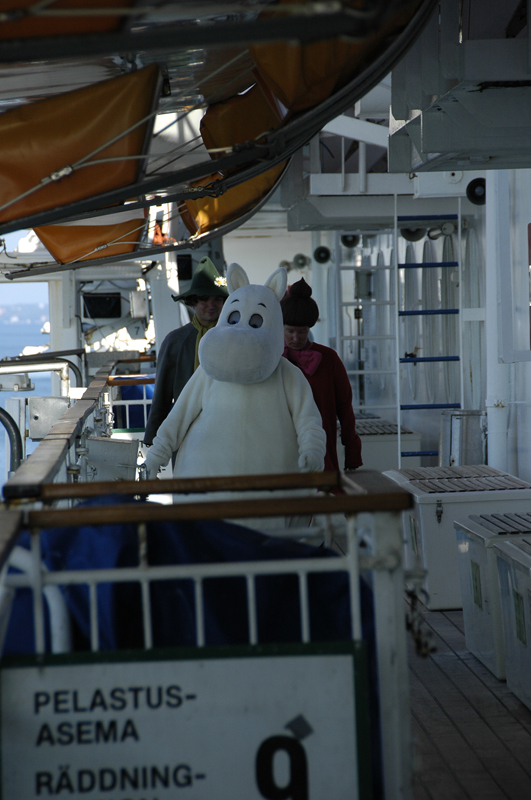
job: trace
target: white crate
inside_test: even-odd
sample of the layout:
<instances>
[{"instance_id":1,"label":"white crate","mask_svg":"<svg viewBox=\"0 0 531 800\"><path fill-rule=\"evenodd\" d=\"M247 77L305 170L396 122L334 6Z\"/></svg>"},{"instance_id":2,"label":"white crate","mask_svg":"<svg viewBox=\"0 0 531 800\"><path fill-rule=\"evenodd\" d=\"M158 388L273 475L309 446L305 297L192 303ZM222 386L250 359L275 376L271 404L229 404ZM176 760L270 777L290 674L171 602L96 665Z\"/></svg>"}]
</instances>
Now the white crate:
<instances>
[{"instance_id":1,"label":"white crate","mask_svg":"<svg viewBox=\"0 0 531 800\"><path fill-rule=\"evenodd\" d=\"M427 571L426 588L428 595L427 605L430 610L459 609L463 606L462 600L454 522L471 516L492 513L531 511L531 484L487 466L474 466L446 467L430 467L389 471L385 474L410 491L414 498L414 509L404 513L405 568L412 568L419 563Z\"/></svg>"},{"instance_id":2,"label":"white crate","mask_svg":"<svg viewBox=\"0 0 531 800\"><path fill-rule=\"evenodd\" d=\"M500 597L503 628L507 686L527 707L531 709L531 534L516 541L496 541L493 547L497 561Z\"/></svg>"},{"instance_id":3,"label":"white crate","mask_svg":"<svg viewBox=\"0 0 531 800\"><path fill-rule=\"evenodd\" d=\"M455 523L458 559L460 573L465 634L467 648L499 679L505 679L505 663L501 607L496 559L496 551L492 548L495 543L505 541L516 541L527 533L531 535L531 513L510 513L478 516L473 516Z\"/></svg>"}]
</instances>

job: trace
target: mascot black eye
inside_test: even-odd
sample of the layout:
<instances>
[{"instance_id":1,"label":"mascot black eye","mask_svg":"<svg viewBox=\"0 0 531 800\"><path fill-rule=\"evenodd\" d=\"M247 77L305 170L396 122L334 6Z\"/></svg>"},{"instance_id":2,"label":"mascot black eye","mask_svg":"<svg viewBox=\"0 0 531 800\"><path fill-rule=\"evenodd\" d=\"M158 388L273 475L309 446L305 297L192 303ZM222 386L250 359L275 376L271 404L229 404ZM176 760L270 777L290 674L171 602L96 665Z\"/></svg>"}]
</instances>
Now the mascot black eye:
<instances>
[{"instance_id":1,"label":"mascot black eye","mask_svg":"<svg viewBox=\"0 0 531 800\"><path fill-rule=\"evenodd\" d=\"M259 328L262 326L263 322L263 317L259 314L253 314L250 319L249 321L249 325L254 328Z\"/></svg>"},{"instance_id":2,"label":"mascot black eye","mask_svg":"<svg viewBox=\"0 0 531 800\"><path fill-rule=\"evenodd\" d=\"M234 325L238 323L240 319L241 315L239 311L235 310L235 311L231 312L227 320L230 325Z\"/></svg>"}]
</instances>

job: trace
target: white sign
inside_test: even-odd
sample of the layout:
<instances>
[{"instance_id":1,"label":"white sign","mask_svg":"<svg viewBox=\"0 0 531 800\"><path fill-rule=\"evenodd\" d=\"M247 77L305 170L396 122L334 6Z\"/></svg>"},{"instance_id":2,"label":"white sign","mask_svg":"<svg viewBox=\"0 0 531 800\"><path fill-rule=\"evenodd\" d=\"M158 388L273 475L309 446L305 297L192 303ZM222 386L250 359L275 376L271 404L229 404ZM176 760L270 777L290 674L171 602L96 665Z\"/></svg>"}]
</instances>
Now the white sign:
<instances>
[{"instance_id":1,"label":"white sign","mask_svg":"<svg viewBox=\"0 0 531 800\"><path fill-rule=\"evenodd\" d=\"M10 667L1 669L2 800L73 798L80 800L173 800L181 797L196 800L260 800L264 798L291 798L295 800L354 800L358 799L353 655L313 654L169 661L149 661L32 667Z\"/></svg>"}]
</instances>

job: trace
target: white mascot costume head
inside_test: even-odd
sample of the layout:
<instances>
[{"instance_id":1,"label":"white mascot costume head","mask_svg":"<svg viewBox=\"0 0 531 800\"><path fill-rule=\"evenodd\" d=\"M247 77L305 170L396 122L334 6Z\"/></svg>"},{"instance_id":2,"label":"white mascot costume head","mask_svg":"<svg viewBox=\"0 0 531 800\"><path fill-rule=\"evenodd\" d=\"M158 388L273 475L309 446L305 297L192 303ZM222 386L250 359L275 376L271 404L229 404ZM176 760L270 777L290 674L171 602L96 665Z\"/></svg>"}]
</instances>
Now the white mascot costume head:
<instances>
[{"instance_id":1,"label":"white mascot costume head","mask_svg":"<svg viewBox=\"0 0 531 800\"><path fill-rule=\"evenodd\" d=\"M277 269L270 277L264 286L250 285L246 272L236 263L229 265L227 275L228 299L225 303L216 326L202 338L199 348L199 357L201 365L206 374L215 380L243 384L258 383L270 377L279 363L284 347L283 322L280 302L286 291L287 273L283 268Z\"/></svg>"}]
</instances>

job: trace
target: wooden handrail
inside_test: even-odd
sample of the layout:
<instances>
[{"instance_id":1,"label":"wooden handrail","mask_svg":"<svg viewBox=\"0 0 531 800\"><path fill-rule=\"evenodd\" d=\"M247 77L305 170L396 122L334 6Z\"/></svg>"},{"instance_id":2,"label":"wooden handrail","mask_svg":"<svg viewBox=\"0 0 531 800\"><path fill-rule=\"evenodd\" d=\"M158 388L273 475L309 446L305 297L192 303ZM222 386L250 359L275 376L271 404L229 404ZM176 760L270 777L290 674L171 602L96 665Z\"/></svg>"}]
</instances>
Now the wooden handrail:
<instances>
[{"instance_id":1,"label":"wooden handrail","mask_svg":"<svg viewBox=\"0 0 531 800\"><path fill-rule=\"evenodd\" d=\"M70 509L53 509L28 512L27 523L29 528L44 528L86 525L151 522L177 520L191 520L249 518L316 514L347 513L351 514L363 511L396 511L396 504L394 498L386 498L389 502L379 504L376 510L372 499L365 496L360 497L342 496L341 498L331 497L295 498L261 501L232 501L171 505L148 503L144 509L136 505L127 504L123 505L86 507Z\"/></svg>"},{"instance_id":2,"label":"wooden handrail","mask_svg":"<svg viewBox=\"0 0 531 800\"><path fill-rule=\"evenodd\" d=\"M298 477L297 485L304 483L306 487L323 487L339 483L344 490L344 494L321 496L271 497L248 500L218 501L195 503L176 503L169 505L147 502L98 506L80 506L69 509L48 509L35 511L0 509L0 567L4 564L21 530L68 526L230 518L241 518L340 513L351 514L362 512L399 512L412 506L413 496L398 484L376 471L360 470L353 475L340 473L313 473L283 476L289 482ZM149 483L157 483L161 492L173 482L169 481L116 482L115 486L106 484L107 492L131 485L137 490L149 490ZM223 478L188 479L189 485L214 485L219 491ZM277 478L280 476L257 476L266 479ZM259 485L261 481L255 479L255 484Z\"/></svg>"},{"instance_id":3,"label":"wooden handrail","mask_svg":"<svg viewBox=\"0 0 531 800\"><path fill-rule=\"evenodd\" d=\"M30 528L43 528L84 525L155 522L159 521L288 516L295 515L344 513L349 514L369 511L376 512L380 511L398 512L411 507L413 498L409 492L379 472L366 470L357 474L351 494L328 496L316 495L245 500L216 501L196 503L176 503L169 505L148 502L99 506L80 506L69 509L50 509L26 512L24 516L25 524ZM136 485L143 486L146 482L142 482Z\"/></svg>"},{"instance_id":4,"label":"wooden handrail","mask_svg":"<svg viewBox=\"0 0 531 800\"><path fill-rule=\"evenodd\" d=\"M41 487L40 499L47 502L63 499L84 499L112 493L132 496L154 494L189 494L226 491L243 491L262 490L267 491L312 488L328 491L341 488L340 474L335 471L318 473L294 473L263 475L225 476L215 477L135 481L98 482L66 484L46 484Z\"/></svg>"},{"instance_id":5,"label":"wooden handrail","mask_svg":"<svg viewBox=\"0 0 531 800\"><path fill-rule=\"evenodd\" d=\"M111 375L107 380L107 384L111 386L143 385L155 384L155 375L139 374L137 375Z\"/></svg>"},{"instance_id":6,"label":"wooden handrail","mask_svg":"<svg viewBox=\"0 0 531 800\"><path fill-rule=\"evenodd\" d=\"M135 358L117 359L115 363L125 363L146 362L156 362L156 354L148 354L144 353Z\"/></svg>"}]
</instances>

